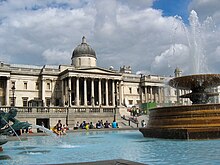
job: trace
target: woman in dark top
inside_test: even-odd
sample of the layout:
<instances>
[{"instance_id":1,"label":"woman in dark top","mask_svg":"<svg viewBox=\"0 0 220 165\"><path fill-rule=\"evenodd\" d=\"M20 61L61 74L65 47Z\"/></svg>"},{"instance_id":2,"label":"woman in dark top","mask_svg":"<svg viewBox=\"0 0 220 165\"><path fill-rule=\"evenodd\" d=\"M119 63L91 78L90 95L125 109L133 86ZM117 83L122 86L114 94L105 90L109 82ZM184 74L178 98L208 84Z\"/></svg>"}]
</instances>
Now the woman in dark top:
<instances>
[{"instance_id":1,"label":"woman in dark top","mask_svg":"<svg viewBox=\"0 0 220 165\"><path fill-rule=\"evenodd\" d=\"M57 122L56 127L57 130L59 135L61 135L62 131L62 125L61 120L58 120L58 124Z\"/></svg>"}]
</instances>

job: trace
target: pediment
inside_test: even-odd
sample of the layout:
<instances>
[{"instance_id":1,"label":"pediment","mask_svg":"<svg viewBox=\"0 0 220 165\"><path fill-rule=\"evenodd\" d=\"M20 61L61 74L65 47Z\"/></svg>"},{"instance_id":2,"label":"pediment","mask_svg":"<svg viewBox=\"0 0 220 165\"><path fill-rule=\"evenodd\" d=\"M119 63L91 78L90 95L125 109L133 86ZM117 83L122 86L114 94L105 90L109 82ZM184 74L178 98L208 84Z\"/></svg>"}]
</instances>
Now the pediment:
<instances>
[{"instance_id":1,"label":"pediment","mask_svg":"<svg viewBox=\"0 0 220 165\"><path fill-rule=\"evenodd\" d=\"M85 68L77 69L78 71L87 72L101 74L99 73L104 74L112 74L119 73L117 71L105 69L103 68L95 67L93 68Z\"/></svg>"},{"instance_id":2,"label":"pediment","mask_svg":"<svg viewBox=\"0 0 220 165\"><path fill-rule=\"evenodd\" d=\"M67 77L94 77L99 78L106 77L116 79L120 79L122 74L115 70L110 70L102 68L96 67L92 67L88 68L83 68L75 69L77 68L72 69L68 69L61 73L61 79L63 79Z\"/></svg>"}]
</instances>

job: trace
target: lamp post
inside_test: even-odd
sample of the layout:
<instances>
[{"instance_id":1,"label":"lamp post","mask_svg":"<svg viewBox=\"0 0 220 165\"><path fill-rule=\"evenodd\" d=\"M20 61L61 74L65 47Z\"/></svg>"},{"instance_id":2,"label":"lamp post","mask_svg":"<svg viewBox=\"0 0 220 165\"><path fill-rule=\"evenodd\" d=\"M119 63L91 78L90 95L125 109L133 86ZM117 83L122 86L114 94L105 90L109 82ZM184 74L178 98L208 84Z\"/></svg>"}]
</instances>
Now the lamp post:
<instances>
[{"instance_id":1,"label":"lamp post","mask_svg":"<svg viewBox=\"0 0 220 165\"><path fill-rule=\"evenodd\" d=\"M115 93L115 102L114 115L114 121L116 121L116 116L117 102L117 91L115 91L114 95Z\"/></svg>"},{"instance_id":2,"label":"lamp post","mask_svg":"<svg viewBox=\"0 0 220 165\"><path fill-rule=\"evenodd\" d=\"M15 85L13 85L11 89L12 91L12 107L16 106L15 105Z\"/></svg>"},{"instance_id":3,"label":"lamp post","mask_svg":"<svg viewBox=\"0 0 220 165\"><path fill-rule=\"evenodd\" d=\"M68 125L68 121L69 111L70 104L71 102L70 97L71 91L69 87L68 90L68 96L67 107L66 120L66 125Z\"/></svg>"},{"instance_id":4,"label":"lamp post","mask_svg":"<svg viewBox=\"0 0 220 165\"><path fill-rule=\"evenodd\" d=\"M118 82L116 83L115 96L115 102L114 115L114 121L116 121L116 112L118 105L118 97L117 99L118 91Z\"/></svg>"}]
</instances>

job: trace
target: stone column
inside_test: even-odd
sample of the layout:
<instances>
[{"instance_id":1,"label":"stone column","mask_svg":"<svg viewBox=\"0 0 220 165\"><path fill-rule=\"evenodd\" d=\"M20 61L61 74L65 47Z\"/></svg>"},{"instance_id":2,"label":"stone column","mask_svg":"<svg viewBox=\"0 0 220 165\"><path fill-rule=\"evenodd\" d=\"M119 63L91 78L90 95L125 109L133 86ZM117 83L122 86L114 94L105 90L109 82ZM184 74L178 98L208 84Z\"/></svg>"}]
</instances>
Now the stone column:
<instances>
[{"instance_id":1,"label":"stone column","mask_svg":"<svg viewBox=\"0 0 220 165\"><path fill-rule=\"evenodd\" d=\"M122 81L120 82L121 90L121 103L125 102L124 101L124 86Z\"/></svg>"},{"instance_id":2,"label":"stone column","mask_svg":"<svg viewBox=\"0 0 220 165\"><path fill-rule=\"evenodd\" d=\"M42 77L41 84L41 96L43 101L44 107L45 105L45 83L43 82L45 82L43 78Z\"/></svg>"},{"instance_id":3,"label":"stone column","mask_svg":"<svg viewBox=\"0 0 220 165\"><path fill-rule=\"evenodd\" d=\"M69 105L72 106L72 93L71 95L72 91L72 84L71 77L69 77L68 82L69 86L68 87L68 99L69 97L68 103L70 101Z\"/></svg>"},{"instance_id":4,"label":"stone column","mask_svg":"<svg viewBox=\"0 0 220 165\"><path fill-rule=\"evenodd\" d=\"M79 106L79 77L76 77L76 106Z\"/></svg>"},{"instance_id":5,"label":"stone column","mask_svg":"<svg viewBox=\"0 0 220 165\"><path fill-rule=\"evenodd\" d=\"M154 88L154 102L157 102L158 100L158 87L156 85Z\"/></svg>"},{"instance_id":6,"label":"stone column","mask_svg":"<svg viewBox=\"0 0 220 165\"><path fill-rule=\"evenodd\" d=\"M98 83L99 88L98 86L99 90L99 105L102 105L102 100L101 87L101 79L99 79L99 85Z\"/></svg>"},{"instance_id":7,"label":"stone column","mask_svg":"<svg viewBox=\"0 0 220 165\"><path fill-rule=\"evenodd\" d=\"M64 88L65 90L64 85L64 80L62 80L61 83L61 87L62 91L61 89L62 97L62 102L64 106L65 104L65 103L64 99L65 101L64 96Z\"/></svg>"},{"instance_id":8,"label":"stone column","mask_svg":"<svg viewBox=\"0 0 220 165\"><path fill-rule=\"evenodd\" d=\"M119 96L118 101L119 99L118 105L121 106L121 102L122 94L121 85L121 81L117 83L117 85Z\"/></svg>"},{"instance_id":9,"label":"stone column","mask_svg":"<svg viewBox=\"0 0 220 165\"><path fill-rule=\"evenodd\" d=\"M9 82L10 78L11 77L7 77L6 88L6 93L5 100L5 104L6 106L10 106L9 101L9 96L10 84L10 80Z\"/></svg>"},{"instance_id":10,"label":"stone column","mask_svg":"<svg viewBox=\"0 0 220 165\"><path fill-rule=\"evenodd\" d=\"M144 87L145 95L145 102L148 102L148 98L147 95L148 95L147 91L147 87Z\"/></svg>"},{"instance_id":11,"label":"stone column","mask_svg":"<svg viewBox=\"0 0 220 165\"><path fill-rule=\"evenodd\" d=\"M150 101L153 102L153 89L152 88L154 87L150 86Z\"/></svg>"},{"instance_id":12,"label":"stone column","mask_svg":"<svg viewBox=\"0 0 220 165\"><path fill-rule=\"evenodd\" d=\"M161 103L164 103L164 87L161 87Z\"/></svg>"},{"instance_id":13,"label":"stone column","mask_svg":"<svg viewBox=\"0 0 220 165\"><path fill-rule=\"evenodd\" d=\"M106 106L110 105L109 104L108 95L108 79L105 79L106 89Z\"/></svg>"},{"instance_id":14,"label":"stone column","mask_svg":"<svg viewBox=\"0 0 220 165\"><path fill-rule=\"evenodd\" d=\"M139 88L139 93L138 94L140 97L140 103L143 103L143 97L144 99L143 95L143 93L144 95L143 90L141 86L137 87Z\"/></svg>"},{"instance_id":15,"label":"stone column","mask_svg":"<svg viewBox=\"0 0 220 165\"><path fill-rule=\"evenodd\" d=\"M84 106L87 106L87 80L84 76Z\"/></svg>"},{"instance_id":16,"label":"stone column","mask_svg":"<svg viewBox=\"0 0 220 165\"><path fill-rule=\"evenodd\" d=\"M115 94L116 96L115 89L115 83L113 79L112 84L112 100L113 106L117 105L115 103Z\"/></svg>"},{"instance_id":17,"label":"stone column","mask_svg":"<svg viewBox=\"0 0 220 165\"><path fill-rule=\"evenodd\" d=\"M158 87L158 103L161 103L161 97L160 99L161 95L161 89L162 88Z\"/></svg>"},{"instance_id":18,"label":"stone column","mask_svg":"<svg viewBox=\"0 0 220 165\"><path fill-rule=\"evenodd\" d=\"M91 81L91 92L92 102L92 106L96 105L95 104L94 90L94 78L92 78Z\"/></svg>"}]
</instances>

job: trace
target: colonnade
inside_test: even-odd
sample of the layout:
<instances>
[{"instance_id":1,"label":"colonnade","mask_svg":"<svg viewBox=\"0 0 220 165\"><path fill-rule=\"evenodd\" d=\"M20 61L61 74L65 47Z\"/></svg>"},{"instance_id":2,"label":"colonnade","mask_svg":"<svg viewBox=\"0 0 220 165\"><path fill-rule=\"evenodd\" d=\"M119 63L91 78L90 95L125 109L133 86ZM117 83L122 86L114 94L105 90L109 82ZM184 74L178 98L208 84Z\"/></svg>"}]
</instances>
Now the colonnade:
<instances>
[{"instance_id":1,"label":"colonnade","mask_svg":"<svg viewBox=\"0 0 220 165\"><path fill-rule=\"evenodd\" d=\"M0 103L1 105L5 105L10 106L10 101L13 101L8 99L13 97L10 97L9 93L10 94L11 87L10 89L10 77L2 77L2 79L0 83L0 95L1 103Z\"/></svg>"},{"instance_id":2,"label":"colonnade","mask_svg":"<svg viewBox=\"0 0 220 165\"><path fill-rule=\"evenodd\" d=\"M63 94L62 92L64 104L68 104L70 106L115 106L120 104L120 97L121 95L119 93L120 89L120 81L115 79L100 78L84 77L67 77L69 78L65 78L62 82L62 88Z\"/></svg>"},{"instance_id":3,"label":"colonnade","mask_svg":"<svg viewBox=\"0 0 220 165\"><path fill-rule=\"evenodd\" d=\"M141 101L145 102L149 102L164 103L164 99L165 95L164 96L164 91L163 87L159 86L146 86L142 88L143 92L142 98L143 100Z\"/></svg>"}]
</instances>

